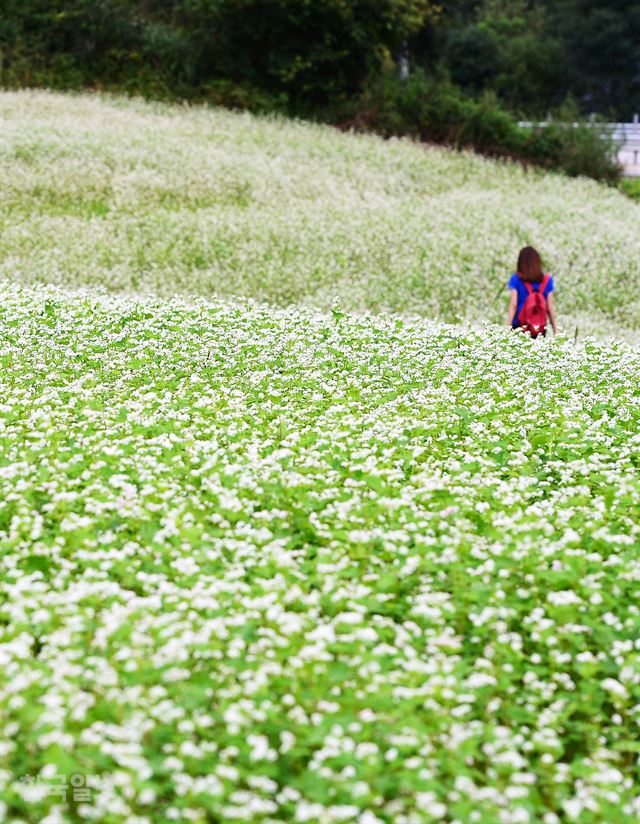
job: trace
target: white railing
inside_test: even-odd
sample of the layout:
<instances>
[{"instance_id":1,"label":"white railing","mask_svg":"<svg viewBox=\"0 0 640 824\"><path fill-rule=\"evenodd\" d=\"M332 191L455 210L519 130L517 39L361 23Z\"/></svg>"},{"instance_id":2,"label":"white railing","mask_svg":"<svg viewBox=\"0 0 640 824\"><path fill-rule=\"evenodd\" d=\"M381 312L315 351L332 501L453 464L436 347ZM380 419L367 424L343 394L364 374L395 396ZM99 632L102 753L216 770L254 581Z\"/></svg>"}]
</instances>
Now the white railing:
<instances>
[{"instance_id":1,"label":"white railing","mask_svg":"<svg viewBox=\"0 0 640 824\"><path fill-rule=\"evenodd\" d=\"M634 115L633 121L629 123L594 123L595 127L609 130L615 142L618 146L618 160L623 169L623 175L631 177L640 176L640 119L638 115ZM543 127L549 125L549 120L536 123L530 122L520 122L519 125L524 128L531 128L535 126Z\"/></svg>"},{"instance_id":2,"label":"white railing","mask_svg":"<svg viewBox=\"0 0 640 824\"><path fill-rule=\"evenodd\" d=\"M619 143L618 158L624 170L624 175L636 177L640 175L640 125L636 114L633 123L627 124L613 124L613 136L617 143Z\"/></svg>"}]
</instances>

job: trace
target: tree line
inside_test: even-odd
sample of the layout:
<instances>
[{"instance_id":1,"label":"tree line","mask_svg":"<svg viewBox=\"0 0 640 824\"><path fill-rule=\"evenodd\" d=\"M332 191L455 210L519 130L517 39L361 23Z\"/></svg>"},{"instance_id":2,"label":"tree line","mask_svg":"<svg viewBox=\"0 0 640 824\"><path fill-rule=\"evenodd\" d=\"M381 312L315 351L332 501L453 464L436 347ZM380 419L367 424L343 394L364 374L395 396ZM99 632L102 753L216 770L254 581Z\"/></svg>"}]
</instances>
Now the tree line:
<instances>
[{"instance_id":1,"label":"tree line","mask_svg":"<svg viewBox=\"0 0 640 824\"><path fill-rule=\"evenodd\" d=\"M272 110L391 133L409 133L425 139L470 145L499 154L527 154L523 135L503 146L505 123L525 119L586 115L595 112L608 119L625 120L640 109L640 2L633 0L453 0L439 4L434 0L0 0L0 83L5 86L118 89L153 97L193 99L256 110ZM409 109L417 100L422 113L419 125ZM535 151L541 157L545 152L541 138Z\"/></svg>"}]
</instances>

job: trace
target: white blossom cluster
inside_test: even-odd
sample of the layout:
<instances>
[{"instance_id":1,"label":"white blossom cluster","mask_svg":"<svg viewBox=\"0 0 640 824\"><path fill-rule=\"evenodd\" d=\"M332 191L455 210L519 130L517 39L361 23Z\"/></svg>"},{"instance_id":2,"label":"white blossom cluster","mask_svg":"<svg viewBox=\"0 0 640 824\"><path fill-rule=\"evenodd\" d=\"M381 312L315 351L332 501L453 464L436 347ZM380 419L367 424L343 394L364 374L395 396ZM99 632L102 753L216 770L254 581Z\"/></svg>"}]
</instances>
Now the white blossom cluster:
<instances>
[{"instance_id":1,"label":"white blossom cluster","mask_svg":"<svg viewBox=\"0 0 640 824\"><path fill-rule=\"evenodd\" d=\"M499 294L515 267L518 250L529 243L539 248L556 281L559 317L566 334L625 337L632 341L640 340L640 207L616 191L587 180L578 181L400 140L342 134L330 128L198 107L157 105L100 96L54 94L40 92L0 92L0 275L22 283L42 282L70 286L100 285L110 290L147 291L170 297L177 292L205 296L245 296L281 305L304 303L327 309L336 295L346 309L417 314L448 322L505 319L505 295Z\"/></svg>"},{"instance_id":2,"label":"white blossom cluster","mask_svg":"<svg viewBox=\"0 0 640 824\"><path fill-rule=\"evenodd\" d=\"M631 824L640 818L640 477L640 353L625 344L565 339L530 341L496 327L477 331L434 323L291 307L278 310L248 301L137 298L5 283L0 286L0 821L129 824L235 822L522 824ZM100 218L73 234L74 218L42 214L30 225L36 235L57 223L63 264L101 271ZM155 121L135 107L82 101L86 111L115 136L127 118ZM54 774L91 776L89 800L59 799L46 788ZM147 138L132 128L125 138L136 188L146 173ZM49 138L63 155L72 106L39 95L45 120L61 109L60 135ZM265 124L262 140L279 130L292 153L302 127ZM205 137L209 114L195 112L184 127ZM365 166L377 158L373 142L357 140ZM86 164L103 163L108 139L91 156L88 136ZM320 156L335 138L317 129L315 150ZM410 147L394 144L388 157L416 157ZM113 258L137 248L115 237ZM232 116L218 116L235 137L243 138ZM29 98L14 96L9 105L21 111Z\"/></svg>"}]
</instances>

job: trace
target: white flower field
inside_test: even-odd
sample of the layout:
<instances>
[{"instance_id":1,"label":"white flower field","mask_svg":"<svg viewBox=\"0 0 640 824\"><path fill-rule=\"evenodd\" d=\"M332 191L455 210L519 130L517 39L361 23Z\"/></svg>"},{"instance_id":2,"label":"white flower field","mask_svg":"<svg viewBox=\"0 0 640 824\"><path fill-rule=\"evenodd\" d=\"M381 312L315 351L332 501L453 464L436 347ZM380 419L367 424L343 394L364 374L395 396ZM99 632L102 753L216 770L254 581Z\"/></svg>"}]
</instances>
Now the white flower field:
<instances>
[{"instance_id":1,"label":"white flower field","mask_svg":"<svg viewBox=\"0 0 640 824\"><path fill-rule=\"evenodd\" d=\"M506 296L500 294L515 266L518 250L529 243L539 248L557 283L560 319L567 334L625 337L640 343L640 207L613 189L491 162L476 156L420 147L407 141L344 135L328 128L198 108L173 107L78 96L69 97L40 93L4 93L0 98L0 183L3 230L0 236L0 280L154 292L159 295L242 296L277 304L302 303L328 309L337 297L345 309L412 313L450 322L486 320L503 322Z\"/></svg>"},{"instance_id":2,"label":"white flower field","mask_svg":"<svg viewBox=\"0 0 640 824\"><path fill-rule=\"evenodd\" d=\"M640 814L640 207L603 187L400 141L340 134L326 128L199 108L161 106L115 98L25 92L0 94L0 822L130 824L261 822L389 824L638 824ZM505 286L520 245L538 245L556 280L561 336L532 342L505 329Z\"/></svg>"}]
</instances>

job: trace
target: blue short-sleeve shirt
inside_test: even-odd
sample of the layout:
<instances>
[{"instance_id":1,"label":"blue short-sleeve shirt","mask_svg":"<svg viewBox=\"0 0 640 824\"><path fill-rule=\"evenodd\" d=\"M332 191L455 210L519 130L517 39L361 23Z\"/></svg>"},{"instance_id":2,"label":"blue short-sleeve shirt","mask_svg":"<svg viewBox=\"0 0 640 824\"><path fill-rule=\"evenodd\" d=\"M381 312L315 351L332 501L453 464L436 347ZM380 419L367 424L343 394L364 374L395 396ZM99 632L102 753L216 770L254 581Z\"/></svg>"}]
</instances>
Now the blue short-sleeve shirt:
<instances>
[{"instance_id":1,"label":"blue short-sleeve shirt","mask_svg":"<svg viewBox=\"0 0 640 824\"><path fill-rule=\"evenodd\" d=\"M513 273L508 284L508 288L517 290L517 308L512 325L514 329L520 325L518 320L520 312L528 295L528 291L524 281L519 277L517 273ZM544 290L543 294L545 298L555 290L553 278L551 275L547 284ZM541 284L533 283L532 285L535 292Z\"/></svg>"}]
</instances>

